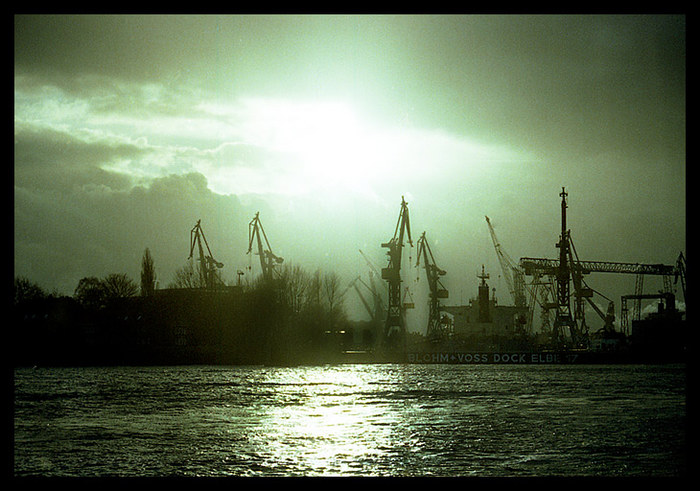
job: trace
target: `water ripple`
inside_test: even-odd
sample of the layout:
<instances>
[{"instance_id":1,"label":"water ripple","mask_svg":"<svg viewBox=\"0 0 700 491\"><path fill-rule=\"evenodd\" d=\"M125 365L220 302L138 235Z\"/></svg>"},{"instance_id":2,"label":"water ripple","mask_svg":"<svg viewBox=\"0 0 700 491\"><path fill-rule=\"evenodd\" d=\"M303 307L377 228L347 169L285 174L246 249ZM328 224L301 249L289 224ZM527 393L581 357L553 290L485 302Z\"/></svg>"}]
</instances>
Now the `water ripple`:
<instances>
[{"instance_id":1,"label":"water ripple","mask_svg":"<svg viewBox=\"0 0 700 491\"><path fill-rule=\"evenodd\" d=\"M281 368L259 367L217 367L38 369L15 370L14 467L17 476L531 476L608 476L675 476L685 474L685 367L593 366L553 367L356 365L342 366Z\"/></svg>"}]
</instances>

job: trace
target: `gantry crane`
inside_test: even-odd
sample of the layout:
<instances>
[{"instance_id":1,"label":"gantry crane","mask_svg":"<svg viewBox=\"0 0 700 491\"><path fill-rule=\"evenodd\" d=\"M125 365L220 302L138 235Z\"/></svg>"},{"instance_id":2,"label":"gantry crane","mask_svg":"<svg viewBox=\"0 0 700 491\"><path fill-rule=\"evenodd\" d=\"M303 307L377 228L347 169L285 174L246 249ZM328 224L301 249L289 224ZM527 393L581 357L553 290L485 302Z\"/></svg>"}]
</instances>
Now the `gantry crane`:
<instances>
[{"instance_id":1,"label":"gantry crane","mask_svg":"<svg viewBox=\"0 0 700 491\"><path fill-rule=\"evenodd\" d=\"M201 287L210 289L215 287L221 281L216 274L216 270L223 267L223 263L216 261L213 257L205 236L201 226L201 218L191 230L190 245L190 253L188 259L193 257L195 245L198 247L200 263L200 269ZM209 255L205 255L202 243L203 242Z\"/></svg>"},{"instance_id":2,"label":"gantry crane","mask_svg":"<svg viewBox=\"0 0 700 491\"><path fill-rule=\"evenodd\" d=\"M445 275L447 272L438 267L436 263L428 242L424 231L417 242L418 249L416 267L418 267L422 256L429 287L429 313L427 329L427 336L429 341L434 342L442 341L447 333L447 326L441 320L440 298L448 298L448 290L441 284L440 277Z\"/></svg>"},{"instance_id":3,"label":"gantry crane","mask_svg":"<svg viewBox=\"0 0 700 491\"><path fill-rule=\"evenodd\" d=\"M621 309L622 321L621 325L623 332L627 333L627 311L626 300L631 299L635 301L651 297L643 294L641 286L643 282L642 279L644 275L652 275L661 276L669 281L664 281L666 290L670 281L671 276L676 275L680 276L685 275L678 268L670 265L595 261L584 261L576 259L573 269L579 277L592 273L608 273L633 274L637 276L634 295L624 295ZM558 261L553 259L535 258L524 257L519 262L527 275L534 275L551 274L556 270ZM585 281L581 283L585 285L577 295L591 302L588 288ZM639 307L636 303L635 310L635 318L639 318Z\"/></svg>"},{"instance_id":4,"label":"gantry crane","mask_svg":"<svg viewBox=\"0 0 700 491\"><path fill-rule=\"evenodd\" d=\"M526 303L525 286L524 273L520 267L514 263L508 255L502 248L497 238L493 227L488 216L485 217L501 268L516 307L525 307Z\"/></svg>"},{"instance_id":5,"label":"gantry crane","mask_svg":"<svg viewBox=\"0 0 700 491\"><path fill-rule=\"evenodd\" d=\"M385 348L395 349L401 345L405 346L405 318L401 295L401 279L400 275L402 252L404 245L404 237L407 232L409 245L413 246L411 237L408 205L402 196L401 207L394 235L391 240L380 245L388 249L388 266L382 269L382 279L388 282L388 303L387 314L383 336L382 343Z\"/></svg>"},{"instance_id":6,"label":"gantry crane","mask_svg":"<svg viewBox=\"0 0 700 491\"><path fill-rule=\"evenodd\" d=\"M670 293L669 285L671 276L675 275L684 279L684 272L678 264L674 267L670 265L595 261L584 261L577 258L571 269L581 278L585 275L596 272L627 274L633 274L637 276L634 295L623 296L621 310L621 325L622 331L628 334L627 323L627 307L626 300L631 299L635 301L634 317L639 319L640 309L638 302L642 299L651 298L642 293L643 275L663 276L666 292L663 293ZM558 261L553 259L535 258L526 257L520 259L520 264L527 275L551 274L556 270ZM590 304L590 288L582 282L584 286L576 293L579 298L585 298ZM607 316L611 315L609 304Z\"/></svg>"},{"instance_id":7,"label":"gantry crane","mask_svg":"<svg viewBox=\"0 0 700 491\"><path fill-rule=\"evenodd\" d=\"M280 264L285 260L281 257L277 256L272 252L270 245L259 217L259 211L249 224L249 246L247 254L250 254L253 249L253 242L256 241L257 245L257 253L260 257L263 279L266 281L272 281L275 269L275 265ZM265 242L266 249L263 245L263 238Z\"/></svg>"},{"instance_id":8,"label":"gantry crane","mask_svg":"<svg viewBox=\"0 0 700 491\"><path fill-rule=\"evenodd\" d=\"M606 329L610 328L614 314L613 306L608 304L608 314L603 314L592 302L591 298L594 292L585 282L584 276L593 272L602 272L636 274L637 280L636 294L625 297L636 299L646 298L641 291L642 278L644 274L661 275L665 278L666 289L670 288L670 277L675 274L684 280L683 258L682 253L675 267L670 265L591 261L580 260L574 246L570 232L566 227L567 192L562 187L561 198L562 231L557 246L560 250L559 259L550 259L525 257L520 259L520 267L525 275L553 275L556 283L557 296L555 325L555 335L561 336L560 328L569 327L574 344L580 344L587 335L583 309L584 301L589 302L606 323ZM570 304L570 281L573 285L576 304L575 315L572 315ZM623 332L625 323L626 307L623 302Z\"/></svg>"}]
</instances>

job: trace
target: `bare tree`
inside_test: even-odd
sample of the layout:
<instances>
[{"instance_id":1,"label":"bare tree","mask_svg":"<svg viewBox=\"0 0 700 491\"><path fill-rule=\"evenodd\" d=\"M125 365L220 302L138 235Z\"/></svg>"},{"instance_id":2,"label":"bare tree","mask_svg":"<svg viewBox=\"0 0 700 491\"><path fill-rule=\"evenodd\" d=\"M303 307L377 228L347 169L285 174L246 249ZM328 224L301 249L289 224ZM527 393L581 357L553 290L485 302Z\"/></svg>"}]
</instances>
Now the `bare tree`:
<instances>
[{"instance_id":1,"label":"bare tree","mask_svg":"<svg viewBox=\"0 0 700 491\"><path fill-rule=\"evenodd\" d=\"M327 303L331 326L339 316L337 315L341 313L342 303L342 299L340 295L341 283L340 277L336 273L332 272L324 275L321 282L321 287L324 301Z\"/></svg>"},{"instance_id":2,"label":"bare tree","mask_svg":"<svg viewBox=\"0 0 700 491\"><path fill-rule=\"evenodd\" d=\"M115 273L109 275L102 281L107 299L108 298L122 298L135 296L138 292L138 286L134 281L125 274L121 273Z\"/></svg>"},{"instance_id":3,"label":"bare tree","mask_svg":"<svg viewBox=\"0 0 700 491\"><path fill-rule=\"evenodd\" d=\"M308 303L308 294L310 290L311 279L304 269L298 265L293 265L285 264L281 271L281 281L283 288L285 299L293 313L297 313Z\"/></svg>"},{"instance_id":4,"label":"bare tree","mask_svg":"<svg viewBox=\"0 0 700 491\"><path fill-rule=\"evenodd\" d=\"M320 307L321 301L321 273L318 268L313 275L310 281L309 293L308 298L309 303L312 303Z\"/></svg>"},{"instance_id":5,"label":"bare tree","mask_svg":"<svg viewBox=\"0 0 700 491\"><path fill-rule=\"evenodd\" d=\"M141 296L150 296L154 294L155 288L156 276L153 259L148 248L146 248L142 259L141 280Z\"/></svg>"},{"instance_id":6,"label":"bare tree","mask_svg":"<svg viewBox=\"0 0 700 491\"><path fill-rule=\"evenodd\" d=\"M45 298L47 295L45 291L37 284L24 277L16 277L14 283L14 303L18 304L22 302Z\"/></svg>"},{"instance_id":7,"label":"bare tree","mask_svg":"<svg viewBox=\"0 0 700 491\"><path fill-rule=\"evenodd\" d=\"M103 281L94 276L92 277L85 277L80 280L75 290L74 295L75 299L82 305L89 308L99 308L103 303L106 297L105 287L104 286Z\"/></svg>"},{"instance_id":8,"label":"bare tree","mask_svg":"<svg viewBox=\"0 0 700 491\"><path fill-rule=\"evenodd\" d=\"M175 271L175 277L168 287L173 288L201 288L205 286L202 280L202 276L200 273L200 266L198 262L195 268L192 260L188 260L184 266Z\"/></svg>"}]
</instances>

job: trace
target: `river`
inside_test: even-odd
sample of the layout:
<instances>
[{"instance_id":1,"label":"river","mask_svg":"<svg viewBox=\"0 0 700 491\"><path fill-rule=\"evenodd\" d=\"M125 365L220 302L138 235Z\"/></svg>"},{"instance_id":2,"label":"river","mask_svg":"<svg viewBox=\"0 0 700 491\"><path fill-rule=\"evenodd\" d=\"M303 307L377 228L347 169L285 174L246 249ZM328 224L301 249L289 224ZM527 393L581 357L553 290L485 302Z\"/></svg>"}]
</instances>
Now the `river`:
<instances>
[{"instance_id":1,"label":"river","mask_svg":"<svg viewBox=\"0 0 700 491\"><path fill-rule=\"evenodd\" d=\"M303 367L215 366L72 368L18 368L14 370L14 476L158 476L480 476L684 476L686 472L686 366L682 365L461 365L351 364Z\"/></svg>"}]
</instances>

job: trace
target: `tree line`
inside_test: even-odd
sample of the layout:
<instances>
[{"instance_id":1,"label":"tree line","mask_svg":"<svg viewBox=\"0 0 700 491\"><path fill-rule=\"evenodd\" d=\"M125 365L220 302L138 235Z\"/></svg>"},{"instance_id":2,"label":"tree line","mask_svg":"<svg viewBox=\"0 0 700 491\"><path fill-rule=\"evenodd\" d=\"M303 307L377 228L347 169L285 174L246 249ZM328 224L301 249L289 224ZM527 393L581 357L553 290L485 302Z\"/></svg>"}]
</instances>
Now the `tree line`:
<instances>
[{"instance_id":1,"label":"tree line","mask_svg":"<svg viewBox=\"0 0 700 491\"><path fill-rule=\"evenodd\" d=\"M351 333L358 325L349 321L343 301L344 291L340 277L335 272L309 271L296 264L277 265L273 280L264 280L261 275L248 285L223 285L212 290L201 284L198 261L189 261L175 273L174 279L166 289L156 289L156 271L150 251L145 249L141 263L140 284L124 273L114 273L101 278L91 276L80 279L71 298L49 292L25 277L16 277L14 283L14 312L20 353L32 353L31 344L43 345L44 351L52 352L55 360L61 360L57 345L66 352L77 352L88 348L94 352L110 349L110 360L118 364L117 346L124 352L134 353L133 344L145 353L159 349L159 362L169 362L165 353L179 353L172 361L247 363L285 361L311 362L324 360L328 355L349 347L353 343ZM371 343L374 332L364 332L364 340Z\"/></svg>"},{"instance_id":2,"label":"tree line","mask_svg":"<svg viewBox=\"0 0 700 491\"><path fill-rule=\"evenodd\" d=\"M278 299L284 303L288 314L301 314L306 310L322 306L329 318L341 320L346 319L341 289L341 278L334 272L322 273L319 268L312 274L299 265L285 264L277 267L275 277L272 281L278 293ZM88 308L98 308L110 300L138 296L153 296L156 292L157 277L153 257L147 247L142 258L140 285L125 273L113 273L101 278L90 276L80 278L72 297L81 305ZM13 305L61 296L55 292L50 293L38 284L23 276L19 276L14 279ZM190 289L207 288L200 273L200 263L191 260L175 271L174 279L168 284L168 289ZM263 288L265 280L260 275L248 288L255 290ZM225 286L219 275L219 284Z\"/></svg>"}]
</instances>

